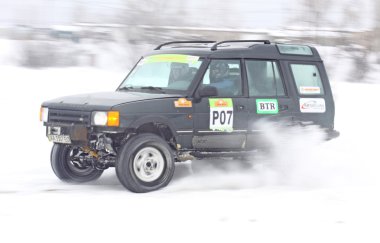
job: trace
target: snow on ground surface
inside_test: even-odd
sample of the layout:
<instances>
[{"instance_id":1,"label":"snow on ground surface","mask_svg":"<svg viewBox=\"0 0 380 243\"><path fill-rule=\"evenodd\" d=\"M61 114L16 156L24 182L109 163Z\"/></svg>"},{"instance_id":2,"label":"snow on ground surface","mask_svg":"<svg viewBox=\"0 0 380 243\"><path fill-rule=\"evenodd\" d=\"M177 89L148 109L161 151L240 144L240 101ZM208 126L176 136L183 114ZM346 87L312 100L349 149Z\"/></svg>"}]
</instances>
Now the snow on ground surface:
<instances>
[{"instance_id":1,"label":"snow on ground surface","mask_svg":"<svg viewBox=\"0 0 380 243\"><path fill-rule=\"evenodd\" d=\"M5 66L0 66L1 143L0 176L0 242L208 242L379 242L380 196L380 160L377 155L379 150L380 121L376 98L380 92L380 84L333 82L336 105L336 129L341 132L340 138L327 142L321 142L321 134L316 128L296 129L285 132L274 126L263 125L269 137L276 137L272 156L257 155L250 169L233 168L228 172L212 168L193 175L190 162L177 165L174 178L166 189L146 194L134 194L124 189L117 180L114 170L110 169L96 182L79 185L66 184L58 180L51 170L49 158L52 144L48 142L38 116L41 102L59 96L88 92L114 90L126 74L110 72L87 68L45 69L36 70Z\"/></svg>"}]
</instances>

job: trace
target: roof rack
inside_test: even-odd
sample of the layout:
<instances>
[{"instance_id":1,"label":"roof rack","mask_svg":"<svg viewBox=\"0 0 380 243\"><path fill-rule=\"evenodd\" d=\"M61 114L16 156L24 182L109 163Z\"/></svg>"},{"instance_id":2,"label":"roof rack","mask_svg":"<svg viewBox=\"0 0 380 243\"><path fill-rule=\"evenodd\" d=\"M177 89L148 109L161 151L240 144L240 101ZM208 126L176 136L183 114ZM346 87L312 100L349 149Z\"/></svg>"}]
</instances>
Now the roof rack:
<instances>
[{"instance_id":1,"label":"roof rack","mask_svg":"<svg viewBox=\"0 0 380 243\"><path fill-rule=\"evenodd\" d=\"M191 43L192 45L192 43L197 44L195 43L205 44L214 43L217 41L174 41L170 42L164 43L156 47L154 50L160 50L161 48L162 47L167 45L176 44L187 44Z\"/></svg>"},{"instance_id":2,"label":"roof rack","mask_svg":"<svg viewBox=\"0 0 380 243\"><path fill-rule=\"evenodd\" d=\"M222 41L214 44L211 48L212 52L213 51L217 50L218 45L226 43L235 43L252 42L263 42L265 44L271 44L269 40L225 40L227 41Z\"/></svg>"}]
</instances>

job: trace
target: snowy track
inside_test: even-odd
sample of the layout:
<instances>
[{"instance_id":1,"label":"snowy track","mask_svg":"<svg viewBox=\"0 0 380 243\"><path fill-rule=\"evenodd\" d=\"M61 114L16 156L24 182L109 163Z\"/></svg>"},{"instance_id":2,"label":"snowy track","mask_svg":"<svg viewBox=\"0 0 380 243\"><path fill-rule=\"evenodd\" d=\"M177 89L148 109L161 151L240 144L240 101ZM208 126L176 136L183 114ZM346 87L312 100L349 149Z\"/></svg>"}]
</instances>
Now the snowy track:
<instances>
[{"instance_id":1,"label":"snowy track","mask_svg":"<svg viewBox=\"0 0 380 243\"><path fill-rule=\"evenodd\" d=\"M107 72L91 69L51 69L33 70L2 66L0 76L1 146L2 156L0 160L0 242L158 242L351 242L380 242L380 236L378 232L380 213L380 161L378 157L380 129L380 119L376 98L380 92L380 84L352 84L340 82L332 84L336 102L336 129L342 133L338 139L325 143L320 143L320 134L316 129L298 130L288 133L272 130L268 130L268 136L280 136L282 143L275 144L275 154L271 157L260 157L249 170L235 169L230 174L214 168L199 174L192 174L190 162L177 165L174 179L166 189L146 194L134 194L127 191L120 185L112 168L97 181L83 185L73 185L60 182L51 171L49 159L51 145L44 135L44 129L38 120L39 107L42 101L59 96L87 92L114 90L125 74ZM308 139L303 135L298 133L308 133Z\"/></svg>"}]
</instances>

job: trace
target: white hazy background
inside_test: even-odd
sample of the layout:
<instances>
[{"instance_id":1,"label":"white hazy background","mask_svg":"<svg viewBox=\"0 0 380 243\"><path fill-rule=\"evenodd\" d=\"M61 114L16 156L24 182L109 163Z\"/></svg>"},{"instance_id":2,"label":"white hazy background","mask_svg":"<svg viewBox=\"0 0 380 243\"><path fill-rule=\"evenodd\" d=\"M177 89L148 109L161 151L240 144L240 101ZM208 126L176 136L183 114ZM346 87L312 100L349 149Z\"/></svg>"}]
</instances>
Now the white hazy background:
<instances>
[{"instance_id":1,"label":"white hazy background","mask_svg":"<svg viewBox=\"0 0 380 243\"><path fill-rule=\"evenodd\" d=\"M144 242L319 242L379 242L380 194L378 143L380 118L377 106L380 91L379 22L376 16L380 9L377 1L337 1L321 0L299 1L258 1L238 0L233 2L219 1L125 1L117 0L45 1L0 0L0 124L1 130L0 149L0 242L109 242L113 241ZM132 194L120 185L111 167L98 181L80 185L65 184L57 179L50 168L50 145L45 136L45 131L38 119L40 105L43 101L59 96L90 92L115 90L130 68L139 57L163 41L194 39L244 39L261 37L288 43L309 43L318 47L328 71L336 104L336 129L341 132L341 137L325 143L318 127L296 128L285 131L276 124L259 123L272 144L272 154L258 153L243 166L232 159L197 161L190 161L177 165L174 177L168 187L156 192L145 194ZM198 172L193 167L205 164ZM215 162L221 162L222 166L215 166Z\"/></svg>"}]
</instances>

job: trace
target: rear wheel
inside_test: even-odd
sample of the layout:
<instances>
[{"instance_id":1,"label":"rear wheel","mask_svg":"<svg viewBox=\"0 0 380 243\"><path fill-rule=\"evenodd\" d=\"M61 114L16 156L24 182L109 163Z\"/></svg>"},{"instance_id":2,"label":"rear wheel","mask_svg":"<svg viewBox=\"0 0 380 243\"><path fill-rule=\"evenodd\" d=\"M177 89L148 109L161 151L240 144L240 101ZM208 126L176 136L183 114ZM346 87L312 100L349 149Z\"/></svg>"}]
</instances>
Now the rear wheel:
<instances>
[{"instance_id":1,"label":"rear wheel","mask_svg":"<svg viewBox=\"0 0 380 243\"><path fill-rule=\"evenodd\" d=\"M118 154L116 166L116 173L122 185L131 191L134 192L140 193L152 191L159 189L165 186L169 183L173 176L175 168L173 154L170 147L164 139L154 134L150 134L140 134L133 137L125 144L122 147Z\"/></svg>"},{"instance_id":2,"label":"rear wheel","mask_svg":"<svg viewBox=\"0 0 380 243\"><path fill-rule=\"evenodd\" d=\"M77 159L75 159L79 154L83 153L79 147L69 145L61 144L54 144L51 154L51 165L54 172L58 178L64 181L69 182L87 182L95 180L99 178L103 172L102 170L98 170L89 165L82 163Z\"/></svg>"}]
</instances>

